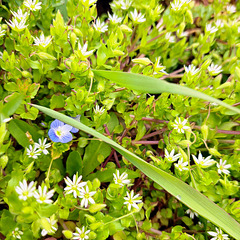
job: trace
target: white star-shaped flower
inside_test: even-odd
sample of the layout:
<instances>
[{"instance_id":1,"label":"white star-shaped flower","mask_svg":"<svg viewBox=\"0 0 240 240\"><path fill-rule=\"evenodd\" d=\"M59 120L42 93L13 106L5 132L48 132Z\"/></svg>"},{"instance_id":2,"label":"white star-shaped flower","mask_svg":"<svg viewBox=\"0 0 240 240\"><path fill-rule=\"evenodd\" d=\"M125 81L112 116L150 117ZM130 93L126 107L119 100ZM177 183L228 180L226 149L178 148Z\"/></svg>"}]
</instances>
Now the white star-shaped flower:
<instances>
[{"instance_id":1,"label":"white star-shaped flower","mask_svg":"<svg viewBox=\"0 0 240 240\"><path fill-rule=\"evenodd\" d=\"M189 209L185 212L188 214L189 214L191 219L194 219L195 216L198 217L198 213L195 212L190 209Z\"/></svg>"},{"instance_id":2,"label":"white star-shaped flower","mask_svg":"<svg viewBox=\"0 0 240 240\"><path fill-rule=\"evenodd\" d=\"M236 12L236 7L233 5L228 5L226 8L228 13L230 13L231 14Z\"/></svg>"},{"instance_id":3,"label":"white star-shaped flower","mask_svg":"<svg viewBox=\"0 0 240 240\"><path fill-rule=\"evenodd\" d=\"M53 196L54 192L54 190L49 190L51 191L47 192L47 187L45 186L42 188L40 185L38 188L38 191L35 191L34 196L36 198L37 202L42 203L51 204L53 202L50 198Z\"/></svg>"},{"instance_id":4,"label":"white star-shaped flower","mask_svg":"<svg viewBox=\"0 0 240 240\"><path fill-rule=\"evenodd\" d=\"M21 239L21 235L23 235L23 232L19 230L18 226L17 228L15 228L12 232L12 236L17 239Z\"/></svg>"},{"instance_id":5,"label":"white star-shaped flower","mask_svg":"<svg viewBox=\"0 0 240 240\"><path fill-rule=\"evenodd\" d=\"M88 183L85 182L81 182L82 177L81 174L78 178L76 174L73 175L73 180L72 180L68 177L67 177L64 179L67 186L67 187L64 188L65 192L66 190L66 194L70 194L73 193L73 195L76 199L77 197L80 193L81 189Z\"/></svg>"},{"instance_id":6,"label":"white star-shaped flower","mask_svg":"<svg viewBox=\"0 0 240 240\"><path fill-rule=\"evenodd\" d=\"M45 227L47 228L42 229L41 234L42 236L46 236L47 234L51 235L55 233L57 230L57 220L55 219L55 215L53 215L49 218L46 218L46 219L48 223L49 224Z\"/></svg>"},{"instance_id":7,"label":"white star-shaped flower","mask_svg":"<svg viewBox=\"0 0 240 240\"><path fill-rule=\"evenodd\" d=\"M210 75L214 76L222 72L222 67L217 65L214 65L213 63L207 68L210 74Z\"/></svg>"},{"instance_id":8,"label":"white star-shaped flower","mask_svg":"<svg viewBox=\"0 0 240 240\"><path fill-rule=\"evenodd\" d=\"M35 147L38 148L42 153L43 151L43 154L47 155L49 153L47 149L47 148L51 147L51 144L49 143L46 144L47 138L45 138L42 142L42 139L40 139L39 138L38 143L35 143Z\"/></svg>"},{"instance_id":9,"label":"white star-shaped flower","mask_svg":"<svg viewBox=\"0 0 240 240\"><path fill-rule=\"evenodd\" d=\"M123 203L127 205L128 209L128 211L130 211L132 207L138 210L139 210L139 206L136 204L142 203L142 200L139 199L141 198L139 194L136 194L134 197L134 192L133 189L130 193L130 195L128 191L127 193L126 191L127 197L124 197L124 200L127 200Z\"/></svg>"},{"instance_id":10,"label":"white star-shaped flower","mask_svg":"<svg viewBox=\"0 0 240 240\"><path fill-rule=\"evenodd\" d=\"M135 12L130 12L130 16L133 22L137 24L141 23L146 21L146 17L145 19L144 14L140 13L139 14L135 8L134 11Z\"/></svg>"},{"instance_id":11,"label":"white star-shaped flower","mask_svg":"<svg viewBox=\"0 0 240 240\"><path fill-rule=\"evenodd\" d=\"M2 26L0 24L0 37L4 36L6 32L6 30L2 29Z\"/></svg>"},{"instance_id":12,"label":"white star-shaped flower","mask_svg":"<svg viewBox=\"0 0 240 240\"><path fill-rule=\"evenodd\" d=\"M50 44L52 39L51 36L49 36L45 38L44 34L42 33L40 36L40 38L36 37L37 38L32 37L34 38L34 43L35 41L34 45L39 46L41 46L45 48L46 47Z\"/></svg>"},{"instance_id":13,"label":"white star-shaped flower","mask_svg":"<svg viewBox=\"0 0 240 240\"><path fill-rule=\"evenodd\" d=\"M41 4L43 3L39 2L37 1L39 0L25 0L23 4L32 11L36 11L41 9Z\"/></svg>"},{"instance_id":14,"label":"white star-shaped flower","mask_svg":"<svg viewBox=\"0 0 240 240\"><path fill-rule=\"evenodd\" d=\"M89 192L89 189L87 185L86 187L81 189L80 191L79 198L82 198L81 203L81 207L85 206L83 207L87 208L88 204L89 201L92 204L96 203L95 202L93 198L91 197L97 192L95 191Z\"/></svg>"},{"instance_id":15,"label":"white star-shaped flower","mask_svg":"<svg viewBox=\"0 0 240 240\"><path fill-rule=\"evenodd\" d=\"M27 156L28 154L29 158L32 158L37 159L40 154L41 156L41 152L36 146L35 144L34 148L31 144L29 147L29 148L26 149L27 153Z\"/></svg>"},{"instance_id":16,"label":"white star-shaped flower","mask_svg":"<svg viewBox=\"0 0 240 240\"><path fill-rule=\"evenodd\" d=\"M185 72L190 75L193 76L197 74L200 70L199 68L195 68L197 67L195 66L191 64L192 65L187 66L184 66Z\"/></svg>"},{"instance_id":17,"label":"white star-shaped flower","mask_svg":"<svg viewBox=\"0 0 240 240\"><path fill-rule=\"evenodd\" d=\"M96 23L93 23L93 27L94 27L96 31L104 33L105 32L109 29L108 28L107 23L106 25L103 21L102 24L99 18L98 20L97 18Z\"/></svg>"},{"instance_id":18,"label":"white star-shaped flower","mask_svg":"<svg viewBox=\"0 0 240 240\"><path fill-rule=\"evenodd\" d=\"M114 179L115 184L122 186L129 184L131 181L128 179L126 178L128 178L128 174L126 173L125 172L120 175L119 170L116 170L116 174L113 173Z\"/></svg>"},{"instance_id":19,"label":"white star-shaped flower","mask_svg":"<svg viewBox=\"0 0 240 240\"><path fill-rule=\"evenodd\" d=\"M133 2L134 1L127 0L123 1L121 0L120 3L120 5L121 9L126 10L128 10L131 6Z\"/></svg>"},{"instance_id":20,"label":"white star-shaped flower","mask_svg":"<svg viewBox=\"0 0 240 240\"><path fill-rule=\"evenodd\" d=\"M95 50L87 51L88 43L86 42L83 46L83 48L80 43L79 41L78 43L78 50L81 52L82 56L86 58L90 56L94 51Z\"/></svg>"},{"instance_id":21,"label":"white star-shaped flower","mask_svg":"<svg viewBox=\"0 0 240 240\"><path fill-rule=\"evenodd\" d=\"M192 155L194 161L198 166L202 168L206 168L209 167L215 163L215 162L212 158L211 160L211 156L209 156L206 158L203 157L200 151L199 152L198 159L196 156Z\"/></svg>"},{"instance_id":22,"label":"white star-shaped flower","mask_svg":"<svg viewBox=\"0 0 240 240\"><path fill-rule=\"evenodd\" d=\"M111 22L114 24L121 23L123 18L122 17L118 17L115 13L112 15L108 12L109 20Z\"/></svg>"},{"instance_id":23,"label":"white star-shaped flower","mask_svg":"<svg viewBox=\"0 0 240 240\"><path fill-rule=\"evenodd\" d=\"M210 34L217 32L218 30L219 29L215 26L211 26L213 25L210 23L208 24L207 24L205 29L206 33L212 33Z\"/></svg>"},{"instance_id":24,"label":"white star-shaped flower","mask_svg":"<svg viewBox=\"0 0 240 240\"><path fill-rule=\"evenodd\" d=\"M76 228L77 232L75 233L73 233L73 238L71 239L78 240L82 240L89 239L88 233L89 235L90 230L87 230L86 228L86 231L84 226L83 225L82 229L81 229L77 227Z\"/></svg>"},{"instance_id":25,"label":"white star-shaped flower","mask_svg":"<svg viewBox=\"0 0 240 240\"><path fill-rule=\"evenodd\" d=\"M173 123L174 129L175 129L179 132L177 133L184 133L184 131L190 129L190 128L189 126L185 126L187 123L187 119L184 119L182 122L180 118L178 118L177 120L176 118L174 125Z\"/></svg>"},{"instance_id":26,"label":"white star-shaped flower","mask_svg":"<svg viewBox=\"0 0 240 240\"><path fill-rule=\"evenodd\" d=\"M167 40L168 40L169 43L174 43L175 41L175 37L173 36L172 35L170 32L166 33L165 38Z\"/></svg>"},{"instance_id":27,"label":"white star-shaped flower","mask_svg":"<svg viewBox=\"0 0 240 240\"><path fill-rule=\"evenodd\" d=\"M227 163L226 159L224 162L221 158L219 163L217 163L218 172L219 174L223 173L227 175L228 173L229 175L230 171L226 169L231 168L231 164L225 164Z\"/></svg>"},{"instance_id":28,"label":"white star-shaped flower","mask_svg":"<svg viewBox=\"0 0 240 240\"><path fill-rule=\"evenodd\" d=\"M12 15L16 18L21 21L22 20L26 20L27 16L28 18L29 13L27 12L24 13L24 15L22 9L19 8L17 12L15 12L11 11Z\"/></svg>"},{"instance_id":29,"label":"white star-shaped flower","mask_svg":"<svg viewBox=\"0 0 240 240\"><path fill-rule=\"evenodd\" d=\"M31 181L28 186L26 179L25 181L25 179L21 182L19 182L19 186L16 187L15 190L19 195L19 199L21 199L25 201L28 198L33 196L36 188L35 188L34 183L35 182Z\"/></svg>"},{"instance_id":30,"label":"white star-shaped flower","mask_svg":"<svg viewBox=\"0 0 240 240\"><path fill-rule=\"evenodd\" d=\"M183 162L183 158L182 158L177 162L179 163L175 163L175 167L179 169L179 171L188 170L190 169L185 166L188 166L188 162L186 161L187 162Z\"/></svg>"},{"instance_id":31,"label":"white star-shaped flower","mask_svg":"<svg viewBox=\"0 0 240 240\"><path fill-rule=\"evenodd\" d=\"M209 240L225 240L229 239L227 234L223 234L221 229L216 228L216 232L208 231L208 234L214 237Z\"/></svg>"},{"instance_id":32,"label":"white star-shaped flower","mask_svg":"<svg viewBox=\"0 0 240 240\"><path fill-rule=\"evenodd\" d=\"M11 21L10 19L8 23L6 20L7 23L14 31L19 32L23 31L28 25L24 25L26 24L26 19L22 19L20 22L15 18Z\"/></svg>"},{"instance_id":33,"label":"white star-shaped flower","mask_svg":"<svg viewBox=\"0 0 240 240\"><path fill-rule=\"evenodd\" d=\"M104 107L101 107L101 109L97 103L94 109L93 109L95 114L98 114L102 115L103 114L105 110Z\"/></svg>"},{"instance_id":34,"label":"white star-shaped flower","mask_svg":"<svg viewBox=\"0 0 240 240\"><path fill-rule=\"evenodd\" d=\"M170 155L167 149L165 149L165 159L169 162L173 162L178 160L181 155L182 154L178 154L174 155L175 150L173 149L170 153Z\"/></svg>"}]
</instances>

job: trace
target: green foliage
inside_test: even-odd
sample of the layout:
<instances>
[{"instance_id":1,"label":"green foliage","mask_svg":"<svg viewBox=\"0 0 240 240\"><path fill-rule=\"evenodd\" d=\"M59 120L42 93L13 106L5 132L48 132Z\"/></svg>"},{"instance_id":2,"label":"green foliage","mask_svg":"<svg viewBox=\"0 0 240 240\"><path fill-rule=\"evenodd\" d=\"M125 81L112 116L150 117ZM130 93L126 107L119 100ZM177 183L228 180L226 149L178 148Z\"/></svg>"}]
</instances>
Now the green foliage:
<instances>
[{"instance_id":1,"label":"green foliage","mask_svg":"<svg viewBox=\"0 0 240 240\"><path fill-rule=\"evenodd\" d=\"M222 1L214 0L204 5L198 2L179 0L160 2L156 0L120 1L115 0L111 4L112 14L98 15L95 0L36 1L30 7L29 0L3 0L0 9L0 195L2 206L0 213L0 232L8 239L22 239L73 238L77 234L88 235L89 239L167 239L208 239L212 230L222 235L222 230L235 239L239 239L239 169L239 130L240 75L239 66L239 14L240 4L231 5L229 0ZM53 121L52 116L82 130L71 132L72 140L67 142L49 142L53 139L48 133ZM44 189L49 194L41 199L39 191ZM135 200L136 206L127 203L131 197ZM80 121L68 117L79 117Z\"/></svg>"}]
</instances>

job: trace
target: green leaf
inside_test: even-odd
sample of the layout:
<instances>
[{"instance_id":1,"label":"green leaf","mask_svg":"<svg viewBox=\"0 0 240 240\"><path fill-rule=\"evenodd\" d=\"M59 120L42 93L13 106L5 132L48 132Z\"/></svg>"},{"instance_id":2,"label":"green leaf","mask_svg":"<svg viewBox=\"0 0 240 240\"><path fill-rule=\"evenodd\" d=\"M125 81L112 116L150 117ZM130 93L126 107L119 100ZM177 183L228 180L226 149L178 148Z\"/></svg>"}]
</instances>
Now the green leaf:
<instances>
[{"instance_id":1,"label":"green leaf","mask_svg":"<svg viewBox=\"0 0 240 240\"><path fill-rule=\"evenodd\" d=\"M0 123L1 123L3 119L7 118L13 114L14 114L14 113L20 105L23 99L23 96L17 93L14 93L14 95L12 95L9 101L5 104L4 105L0 114Z\"/></svg>"},{"instance_id":2,"label":"green leaf","mask_svg":"<svg viewBox=\"0 0 240 240\"><path fill-rule=\"evenodd\" d=\"M36 129L25 122L21 120L14 119L12 120L11 120L8 127L11 134L17 141L18 143L24 147L28 147L30 144L30 142L26 134L28 132L30 133L35 143L36 142L37 142L39 138L43 137L41 135L37 133Z\"/></svg>"},{"instance_id":3,"label":"green leaf","mask_svg":"<svg viewBox=\"0 0 240 240\"><path fill-rule=\"evenodd\" d=\"M72 151L69 155L66 162L66 172L70 174L69 175L70 177L74 175L77 171L80 176L82 173L82 159L80 155L77 151Z\"/></svg>"},{"instance_id":4,"label":"green leaf","mask_svg":"<svg viewBox=\"0 0 240 240\"><path fill-rule=\"evenodd\" d=\"M37 108L44 113L52 117L81 130L109 144L133 164L146 175L183 203L194 211L198 213L222 229L237 240L240 240L240 224L236 221L226 212L221 208L195 189L183 182L179 179L148 163L136 155L129 151L124 148L112 140L105 136L77 121L60 113L42 106L34 105L35 104L31 105Z\"/></svg>"},{"instance_id":5,"label":"green leaf","mask_svg":"<svg viewBox=\"0 0 240 240\"><path fill-rule=\"evenodd\" d=\"M163 80L143 75L139 74L122 72L113 71L97 70L92 70L95 75L103 77L108 79L114 82L130 89L153 94L157 94L165 92L169 93L182 95L186 96L199 98L211 102L216 103L235 112L236 113L240 114L240 109L233 107L232 106L201 92L195 90L187 87L176 84L170 83Z\"/></svg>"},{"instance_id":6,"label":"green leaf","mask_svg":"<svg viewBox=\"0 0 240 240\"><path fill-rule=\"evenodd\" d=\"M111 147L107 144L103 142L97 141L92 141L86 148L85 154L83 158L83 176L86 176L93 171L96 167L100 165L102 161L100 163L99 159L99 157L100 155L100 159L104 160L109 155L111 151Z\"/></svg>"}]
</instances>

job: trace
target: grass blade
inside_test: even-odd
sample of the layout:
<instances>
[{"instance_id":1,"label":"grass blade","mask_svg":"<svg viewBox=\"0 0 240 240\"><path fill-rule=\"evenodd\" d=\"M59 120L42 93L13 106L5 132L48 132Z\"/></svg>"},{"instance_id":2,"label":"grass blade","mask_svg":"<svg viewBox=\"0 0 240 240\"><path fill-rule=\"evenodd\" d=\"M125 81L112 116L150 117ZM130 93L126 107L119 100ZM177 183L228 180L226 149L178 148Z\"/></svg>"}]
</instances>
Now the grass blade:
<instances>
[{"instance_id":1,"label":"grass blade","mask_svg":"<svg viewBox=\"0 0 240 240\"><path fill-rule=\"evenodd\" d=\"M44 113L54 118L64 122L89 134L109 144L145 174L150 178L161 186L187 206L207 219L222 229L237 240L240 240L240 224L231 217L231 216L218 206L202 194L190 186L173 176L157 168L146 162L142 159L136 155L127 150L112 140L105 136L77 121L65 115L50 109L37 105L31 104L35 107Z\"/></svg>"},{"instance_id":2,"label":"grass blade","mask_svg":"<svg viewBox=\"0 0 240 240\"><path fill-rule=\"evenodd\" d=\"M95 75L103 77L108 79L127 88L134 90L137 90L141 92L145 92L153 94L157 94L165 92L169 93L182 95L186 96L199 98L211 102L216 103L235 112L236 113L240 114L240 109L233 107L230 105L208 95L190 88L176 84L170 83L163 80L143 75L139 74L122 72L116 71L96 70L92 70Z\"/></svg>"}]
</instances>

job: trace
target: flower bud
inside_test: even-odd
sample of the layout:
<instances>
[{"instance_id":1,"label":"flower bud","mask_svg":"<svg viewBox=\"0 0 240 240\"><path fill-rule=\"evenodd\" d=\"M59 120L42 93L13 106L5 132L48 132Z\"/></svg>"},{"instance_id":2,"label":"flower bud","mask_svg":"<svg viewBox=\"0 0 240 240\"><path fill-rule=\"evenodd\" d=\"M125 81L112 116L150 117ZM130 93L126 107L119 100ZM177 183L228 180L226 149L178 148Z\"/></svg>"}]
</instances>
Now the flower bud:
<instances>
[{"instance_id":1,"label":"flower bud","mask_svg":"<svg viewBox=\"0 0 240 240\"><path fill-rule=\"evenodd\" d=\"M106 204L92 204L89 208L89 212L92 213L98 212L99 211L106 207Z\"/></svg>"},{"instance_id":2,"label":"flower bud","mask_svg":"<svg viewBox=\"0 0 240 240\"><path fill-rule=\"evenodd\" d=\"M211 155L221 157L221 154L214 148L209 148L209 152Z\"/></svg>"},{"instance_id":3,"label":"flower bud","mask_svg":"<svg viewBox=\"0 0 240 240\"><path fill-rule=\"evenodd\" d=\"M122 24L120 27L120 29L121 29L123 33L132 33L132 29L130 28L126 25Z\"/></svg>"},{"instance_id":4,"label":"flower bud","mask_svg":"<svg viewBox=\"0 0 240 240\"><path fill-rule=\"evenodd\" d=\"M137 63L144 65L147 65L152 64L151 60L148 58L136 58L132 60L132 62Z\"/></svg>"},{"instance_id":5,"label":"flower bud","mask_svg":"<svg viewBox=\"0 0 240 240\"><path fill-rule=\"evenodd\" d=\"M69 230L63 230L62 232L64 236L68 239L71 239L73 236L72 232Z\"/></svg>"},{"instance_id":6,"label":"flower bud","mask_svg":"<svg viewBox=\"0 0 240 240\"><path fill-rule=\"evenodd\" d=\"M204 140L206 141L208 137L208 132L209 130L208 126L204 124L204 125L201 126L201 130L203 137Z\"/></svg>"}]
</instances>

